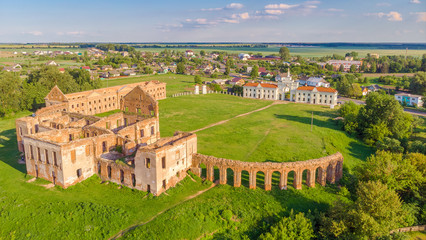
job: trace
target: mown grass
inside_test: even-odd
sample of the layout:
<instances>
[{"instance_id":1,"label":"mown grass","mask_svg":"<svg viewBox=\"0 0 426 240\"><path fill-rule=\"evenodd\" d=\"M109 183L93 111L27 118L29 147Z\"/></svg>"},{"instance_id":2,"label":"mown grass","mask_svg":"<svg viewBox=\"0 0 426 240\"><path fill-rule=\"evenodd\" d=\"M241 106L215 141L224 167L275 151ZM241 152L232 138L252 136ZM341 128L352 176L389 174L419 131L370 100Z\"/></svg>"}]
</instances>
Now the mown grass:
<instances>
[{"instance_id":1,"label":"mown grass","mask_svg":"<svg viewBox=\"0 0 426 240\"><path fill-rule=\"evenodd\" d=\"M345 159L344 163L349 169L356 165L373 153L373 149L365 145L355 138L342 131L340 126L332 119L337 116L336 110L323 106L290 103L282 105L275 105L265 110L232 120L227 123L198 132L198 151L204 154L243 161L262 162L268 161L277 162L299 161L321 157L332 154L338 151L342 153ZM313 112L313 124L311 132L311 120Z\"/></svg>"},{"instance_id":2,"label":"mown grass","mask_svg":"<svg viewBox=\"0 0 426 240\"><path fill-rule=\"evenodd\" d=\"M204 95L189 95L172 98L168 98L159 102L160 114L160 128L162 136L171 136L176 130L185 131L190 131L198 129L219 121L231 118L240 114L245 113L272 104L272 101L261 101L252 99L248 99L234 96L218 94L208 94Z\"/></svg>"}]
</instances>

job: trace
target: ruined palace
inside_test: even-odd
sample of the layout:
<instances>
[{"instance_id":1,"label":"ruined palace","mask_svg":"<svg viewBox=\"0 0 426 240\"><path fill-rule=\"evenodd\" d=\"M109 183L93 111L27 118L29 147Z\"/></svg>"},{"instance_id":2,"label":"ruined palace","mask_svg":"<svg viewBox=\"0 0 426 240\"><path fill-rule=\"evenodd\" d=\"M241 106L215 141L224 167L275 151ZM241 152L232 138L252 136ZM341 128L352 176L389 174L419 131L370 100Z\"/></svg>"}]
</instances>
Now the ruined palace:
<instances>
[{"instance_id":1,"label":"ruined palace","mask_svg":"<svg viewBox=\"0 0 426 240\"><path fill-rule=\"evenodd\" d=\"M19 150L24 153L26 166L28 174L50 181L54 184L66 188L97 174L104 181L109 181L135 189L146 191L157 196L186 177L188 169L201 177L201 163L207 166L207 180L214 181L214 165L220 169L220 184L226 184L226 172L229 167L234 173L234 187L241 186L241 171L249 171L250 188L256 188L256 173L261 171L265 173L265 190L271 190L271 174L277 170L281 175L280 188L285 189L287 185L287 174L294 170L293 184L296 189L301 189L303 172L307 171L307 185L312 188L315 184L315 178L322 186L327 182L333 183L341 178L343 156L339 153L324 158L292 163L249 163L206 156L197 153L197 137L194 133L176 132L173 137L161 138L160 133L158 100L166 98L166 84L156 81L149 81L64 95L58 87L54 87L46 97L46 107L38 110L31 116L16 119L16 130ZM104 117L94 115L112 110L121 110Z\"/></svg>"}]
</instances>

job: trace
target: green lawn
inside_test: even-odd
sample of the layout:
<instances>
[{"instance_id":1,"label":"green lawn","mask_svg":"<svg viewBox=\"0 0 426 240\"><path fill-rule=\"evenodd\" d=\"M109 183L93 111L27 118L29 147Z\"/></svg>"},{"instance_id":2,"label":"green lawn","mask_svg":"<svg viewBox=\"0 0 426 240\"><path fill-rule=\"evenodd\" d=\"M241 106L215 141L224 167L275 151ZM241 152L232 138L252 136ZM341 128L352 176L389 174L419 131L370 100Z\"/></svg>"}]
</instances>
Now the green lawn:
<instances>
[{"instance_id":1,"label":"green lawn","mask_svg":"<svg viewBox=\"0 0 426 240\"><path fill-rule=\"evenodd\" d=\"M18 155L14 123L14 118L0 120L0 239L105 239L136 223L146 221L159 212L181 202L184 198L208 187L209 183L203 183L198 179L194 182L187 178L177 187L168 190L168 194L156 198L144 197L146 193L125 188L120 189L114 184L100 184L100 179L96 176L65 190L58 187L47 189L40 185L48 183L43 180L27 183L31 176L25 175L25 166L17 164ZM199 152L216 156L248 161L294 161L323 156L339 151L345 156L344 166L350 168L364 160L372 150L340 130L330 119L335 116L335 110L319 106L295 104L273 105L265 110L232 120L224 124L197 133ZM290 185L287 191L277 190L278 176L273 176L273 191L269 192L262 190L262 174L258 173L259 189L250 191L247 187L235 189L228 185L214 188L204 194L166 212L150 223L137 229L129 235L139 239L152 238L162 239L177 238L191 239L207 234L206 238L246 235L252 238L258 236L262 230L262 222L271 219L273 215L286 213L292 208L298 211L306 211L310 209L324 210L337 199L339 193L335 186L320 187L295 191ZM164 99L160 101L160 127L162 136L169 136L176 130L190 131L270 104L269 101L254 100L219 94L195 95ZM225 220L222 214L225 209L231 210L234 216L231 221ZM315 112L313 131L310 132L311 111ZM248 174L242 173L243 186L248 186ZM21 117L31 113L23 112L15 117ZM228 174L228 178L232 184L232 175ZM177 80L169 78L170 83ZM290 176L289 186L292 180Z\"/></svg>"},{"instance_id":2,"label":"green lawn","mask_svg":"<svg viewBox=\"0 0 426 240\"><path fill-rule=\"evenodd\" d=\"M160 112L160 127L162 136L171 136L176 130L185 131L190 131L198 129L219 121L231 118L240 114L245 113L272 104L272 101L261 101L252 99L248 99L234 96L218 94L208 94L204 95L191 95L172 98L168 98L159 102Z\"/></svg>"}]
</instances>

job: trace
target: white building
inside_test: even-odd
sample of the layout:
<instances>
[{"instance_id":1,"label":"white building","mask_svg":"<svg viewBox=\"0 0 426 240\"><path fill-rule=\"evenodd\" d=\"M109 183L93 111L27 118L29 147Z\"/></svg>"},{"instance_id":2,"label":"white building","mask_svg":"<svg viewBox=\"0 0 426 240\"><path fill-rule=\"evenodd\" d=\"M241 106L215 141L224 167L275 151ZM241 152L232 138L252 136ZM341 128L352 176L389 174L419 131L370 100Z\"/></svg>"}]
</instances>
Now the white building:
<instances>
[{"instance_id":1,"label":"white building","mask_svg":"<svg viewBox=\"0 0 426 240\"><path fill-rule=\"evenodd\" d=\"M395 99L401 103L405 103L409 106L423 106L423 99L422 101L423 96L419 95L415 95L409 94L401 93L399 94L395 94Z\"/></svg>"},{"instance_id":2,"label":"white building","mask_svg":"<svg viewBox=\"0 0 426 240\"><path fill-rule=\"evenodd\" d=\"M241 53L239 55L240 60L246 61L247 60L251 57L249 54Z\"/></svg>"},{"instance_id":3,"label":"white building","mask_svg":"<svg viewBox=\"0 0 426 240\"><path fill-rule=\"evenodd\" d=\"M187 57L192 57L194 54L195 53L191 50L186 50L185 55Z\"/></svg>"},{"instance_id":4,"label":"white building","mask_svg":"<svg viewBox=\"0 0 426 240\"><path fill-rule=\"evenodd\" d=\"M273 100L277 100L279 99L278 86L274 84L262 83L248 83L243 86L243 97L249 98L262 99Z\"/></svg>"},{"instance_id":5,"label":"white building","mask_svg":"<svg viewBox=\"0 0 426 240\"><path fill-rule=\"evenodd\" d=\"M301 86L303 87L299 87L296 89L291 91L290 97L290 101L294 101L297 102L314 104L327 105L331 105L333 106L337 104L337 97L338 93L337 90L330 88L319 87L307 86Z\"/></svg>"},{"instance_id":6,"label":"white building","mask_svg":"<svg viewBox=\"0 0 426 240\"><path fill-rule=\"evenodd\" d=\"M308 86L321 87L326 87L326 88L330 87L330 83L329 83L322 78L318 77L310 77L306 82L306 83Z\"/></svg>"},{"instance_id":7,"label":"white building","mask_svg":"<svg viewBox=\"0 0 426 240\"><path fill-rule=\"evenodd\" d=\"M333 66L333 70L339 70L341 65L345 66L344 67L344 71L349 73L351 65L355 65L358 70L361 67L362 63L362 61L355 61L337 60L330 60L326 62L328 63L328 64Z\"/></svg>"},{"instance_id":8,"label":"white building","mask_svg":"<svg viewBox=\"0 0 426 240\"><path fill-rule=\"evenodd\" d=\"M293 80L291 75L290 72L290 68L288 68L288 72L284 74L278 74L275 78L275 79L277 82L279 90L279 94L282 96L278 99L284 100L285 96L284 96L286 92L290 92L290 91L298 88L299 87L299 83L297 81Z\"/></svg>"}]
</instances>

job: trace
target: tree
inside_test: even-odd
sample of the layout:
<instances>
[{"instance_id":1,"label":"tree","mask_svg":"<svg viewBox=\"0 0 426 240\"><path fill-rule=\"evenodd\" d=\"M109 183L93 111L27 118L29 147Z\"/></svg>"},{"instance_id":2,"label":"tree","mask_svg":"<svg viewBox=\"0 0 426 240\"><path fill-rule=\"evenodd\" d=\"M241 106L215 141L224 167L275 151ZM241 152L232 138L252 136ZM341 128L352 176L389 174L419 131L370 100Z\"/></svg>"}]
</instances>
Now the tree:
<instances>
[{"instance_id":1,"label":"tree","mask_svg":"<svg viewBox=\"0 0 426 240\"><path fill-rule=\"evenodd\" d=\"M376 63L372 63L370 67L370 68L369 72L372 73L376 73L377 69Z\"/></svg>"},{"instance_id":2,"label":"tree","mask_svg":"<svg viewBox=\"0 0 426 240\"><path fill-rule=\"evenodd\" d=\"M6 72L5 73L1 72L0 75L0 117L2 117L8 113L15 112L21 109L22 100L22 81L17 74Z\"/></svg>"},{"instance_id":3,"label":"tree","mask_svg":"<svg viewBox=\"0 0 426 240\"><path fill-rule=\"evenodd\" d=\"M395 153L401 153L405 150L404 149L401 145L401 142L396 139L385 137L382 141L378 141L376 144L378 150L387 151L389 151Z\"/></svg>"},{"instance_id":4,"label":"tree","mask_svg":"<svg viewBox=\"0 0 426 240\"><path fill-rule=\"evenodd\" d=\"M364 167L357 170L358 178L367 181L379 181L384 184L386 184L389 188L401 193L414 192L418 191L422 185L426 182L425 171L425 166L426 162L425 155L416 153L410 155L404 156L400 153L394 153L387 151L379 151L374 155L370 156L367 160Z\"/></svg>"},{"instance_id":5,"label":"tree","mask_svg":"<svg viewBox=\"0 0 426 240\"><path fill-rule=\"evenodd\" d=\"M202 80L200 76L198 75L197 74L194 78L194 82L197 84L202 84Z\"/></svg>"},{"instance_id":6,"label":"tree","mask_svg":"<svg viewBox=\"0 0 426 240\"><path fill-rule=\"evenodd\" d=\"M426 72L417 72L414 77L411 79L409 87L412 92L418 94L424 95L426 92Z\"/></svg>"},{"instance_id":7,"label":"tree","mask_svg":"<svg viewBox=\"0 0 426 240\"><path fill-rule=\"evenodd\" d=\"M256 79L258 77L259 73L258 74L259 68L257 65L254 65L250 74L250 75L252 79Z\"/></svg>"},{"instance_id":8,"label":"tree","mask_svg":"<svg viewBox=\"0 0 426 240\"><path fill-rule=\"evenodd\" d=\"M374 93L370 93L367 97L365 106L361 108L359 113L358 122L361 131L364 138L368 144L373 144L378 140L382 140L384 137L391 136L396 139L401 139L409 137L411 134L411 124L413 120L412 116L404 111L401 105L392 96L384 94Z\"/></svg>"},{"instance_id":9,"label":"tree","mask_svg":"<svg viewBox=\"0 0 426 240\"><path fill-rule=\"evenodd\" d=\"M294 215L293 210L292 210L289 217L285 217L275 225L271 227L270 232L263 234L258 238L261 240L274 240L278 239L293 240L308 240L314 237L313 227L312 226L312 222L301 213Z\"/></svg>"},{"instance_id":10,"label":"tree","mask_svg":"<svg viewBox=\"0 0 426 240\"><path fill-rule=\"evenodd\" d=\"M386 185L379 182L370 181L366 182L361 182L358 187L357 192L357 198L354 209L349 213L354 221L353 223L356 235L371 239L386 235L388 235L390 230L400 227L404 222L404 214L401 201L396 192L390 189Z\"/></svg>"},{"instance_id":11,"label":"tree","mask_svg":"<svg viewBox=\"0 0 426 240\"><path fill-rule=\"evenodd\" d=\"M179 62L177 65L176 69L176 73L180 74L184 74L185 72L185 64L183 62Z\"/></svg>"},{"instance_id":12,"label":"tree","mask_svg":"<svg viewBox=\"0 0 426 240\"><path fill-rule=\"evenodd\" d=\"M342 63L339 68L339 72L344 72L345 71L344 66Z\"/></svg>"},{"instance_id":13,"label":"tree","mask_svg":"<svg viewBox=\"0 0 426 240\"><path fill-rule=\"evenodd\" d=\"M287 47L281 47L279 51L279 54L282 60L287 61L287 62L290 61L291 58L290 51Z\"/></svg>"},{"instance_id":14,"label":"tree","mask_svg":"<svg viewBox=\"0 0 426 240\"><path fill-rule=\"evenodd\" d=\"M351 73L355 73L357 70L357 66L353 64L353 65L350 66L350 71Z\"/></svg>"},{"instance_id":15,"label":"tree","mask_svg":"<svg viewBox=\"0 0 426 240\"><path fill-rule=\"evenodd\" d=\"M230 72L230 68L228 64L227 63L224 74L225 76L229 76Z\"/></svg>"},{"instance_id":16,"label":"tree","mask_svg":"<svg viewBox=\"0 0 426 240\"><path fill-rule=\"evenodd\" d=\"M210 84L209 87L212 91L217 91L218 92L222 91L222 87L218 84Z\"/></svg>"},{"instance_id":17,"label":"tree","mask_svg":"<svg viewBox=\"0 0 426 240\"><path fill-rule=\"evenodd\" d=\"M201 50L200 53L201 56L205 56L206 54L207 53L203 50Z\"/></svg>"}]
</instances>

